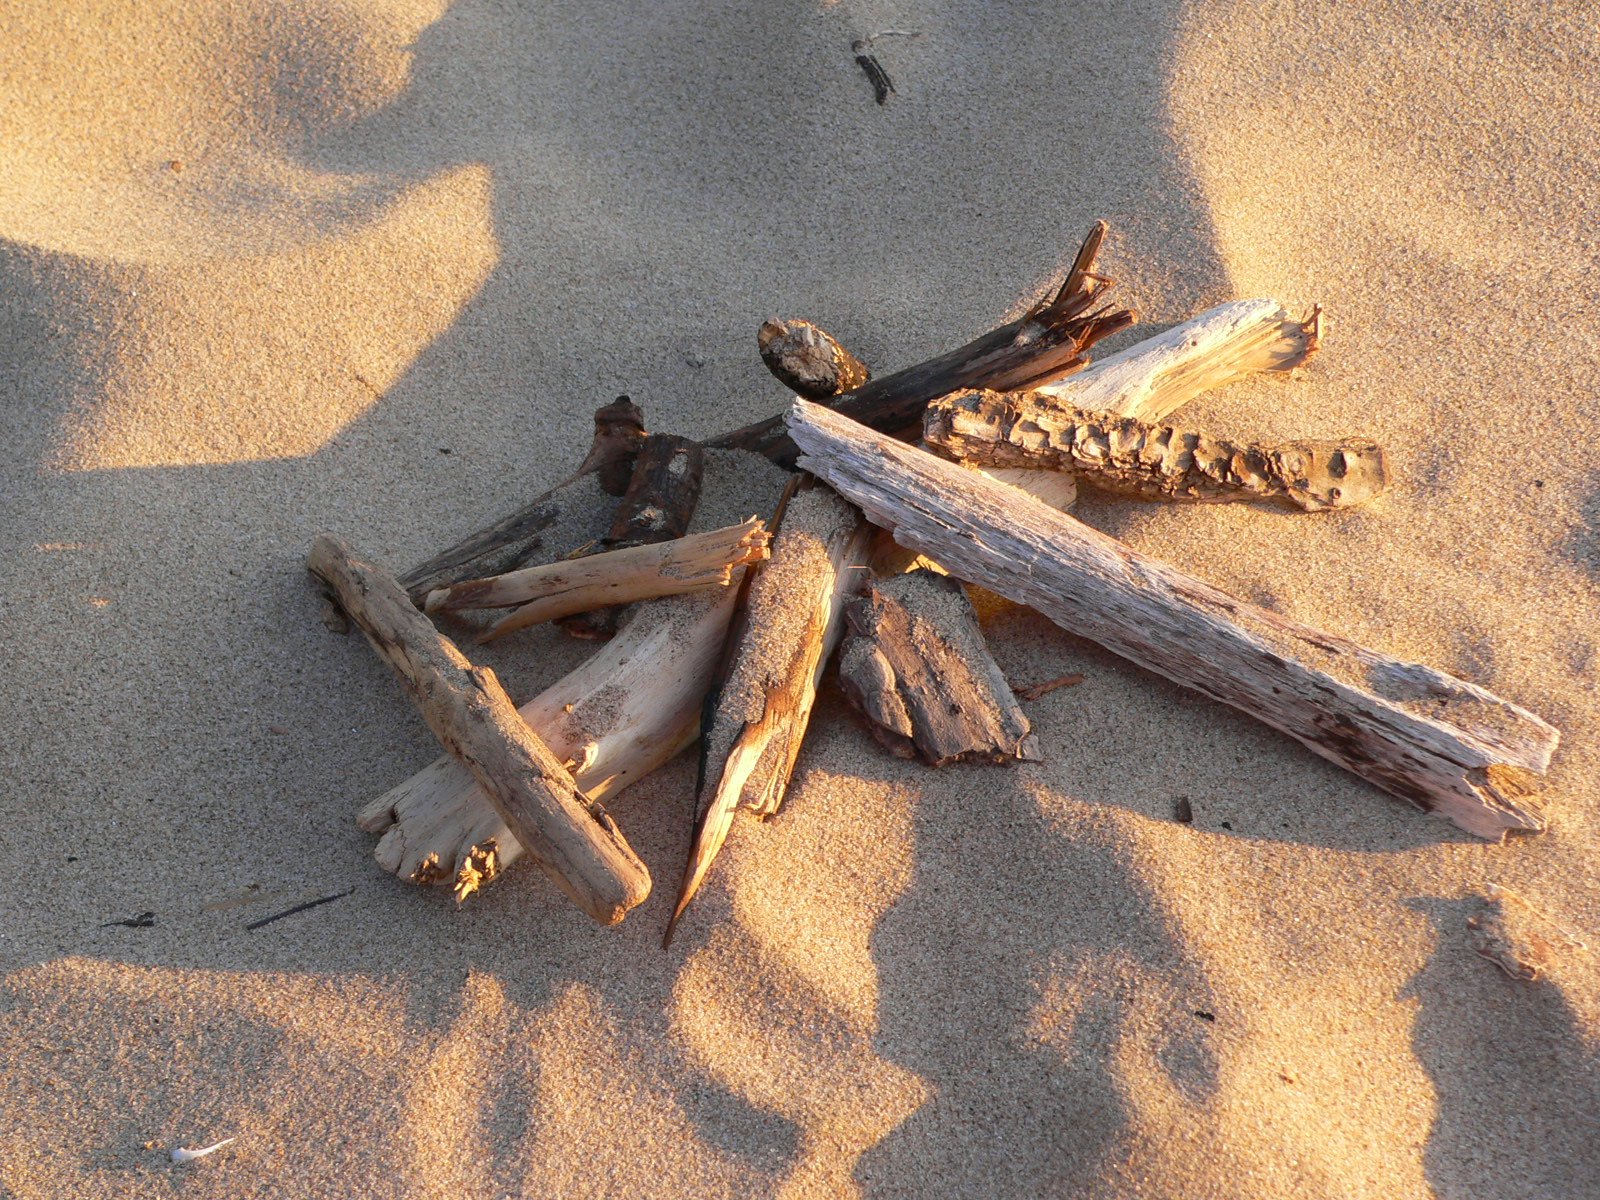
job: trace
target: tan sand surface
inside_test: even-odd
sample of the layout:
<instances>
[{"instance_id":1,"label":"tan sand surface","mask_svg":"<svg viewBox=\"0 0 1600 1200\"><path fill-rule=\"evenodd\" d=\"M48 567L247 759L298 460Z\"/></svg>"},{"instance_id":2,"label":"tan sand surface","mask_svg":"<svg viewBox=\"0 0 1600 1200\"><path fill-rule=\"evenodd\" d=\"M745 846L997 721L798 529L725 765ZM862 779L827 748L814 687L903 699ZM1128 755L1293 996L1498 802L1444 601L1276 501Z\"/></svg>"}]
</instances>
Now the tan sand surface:
<instances>
[{"instance_id":1,"label":"tan sand surface","mask_svg":"<svg viewBox=\"0 0 1600 1200\"><path fill-rule=\"evenodd\" d=\"M0 11L0 586L5 612L0 765L0 1195L11 1197L635 1196L1578 1197L1600 1196L1600 470L1592 446L1600 402L1600 27L1588 5L1519 0L1338 4L1155 0L1037 6L892 0L614 5L468 0L13 0ZM1372 508L1310 517L1256 506L1174 507L1085 498L1083 518L1250 600L1489 686L1561 726L1546 834L1486 846L1394 801L1243 716L1187 694L992 598L981 609L998 660L1021 683L1082 671L1087 681L1031 705L1045 763L932 771L885 757L829 687L784 814L766 826L743 820L668 954L658 946L689 835L689 755L611 805L659 888L619 929L598 929L525 865L462 909L380 872L354 810L436 756L429 734L375 655L322 629L302 556L324 528L401 569L565 475L583 449L590 410L627 391L659 429L705 436L785 403L755 355L755 327L772 313L811 317L884 370L962 342L1028 301L1100 215L1114 226L1105 262L1152 332L1235 295L1327 305L1332 336L1304 380L1238 384L1186 412L1227 433L1267 439L1369 434L1389 445L1398 483ZM1488 883L1509 886L1590 943L1529 986L1474 955L1466 922ZM540 631L484 654L522 699L580 661L589 648ZM899 91L881 108L848 50L853 38L894 29L874 46ZM351 896L250 933L246 921L352 886ZM239 1140L181 1168L165 1148ZM148 910L153 928L103 925Z\"/></svg>"}]
</instances>

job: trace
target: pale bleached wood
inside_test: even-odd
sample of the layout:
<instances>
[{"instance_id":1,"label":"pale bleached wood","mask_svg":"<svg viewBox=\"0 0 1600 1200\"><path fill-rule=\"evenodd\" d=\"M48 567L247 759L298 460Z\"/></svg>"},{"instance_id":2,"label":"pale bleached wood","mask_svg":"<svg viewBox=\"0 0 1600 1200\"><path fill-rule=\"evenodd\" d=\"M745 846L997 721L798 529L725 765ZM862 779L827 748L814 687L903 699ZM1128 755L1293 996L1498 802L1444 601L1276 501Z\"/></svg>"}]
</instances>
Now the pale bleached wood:
<instances>
[{"instance_id":1,"label":"pale bleached wood","mask_svg":"<svg viewBox=\"0 0 1600 1200\"><path fill-rule=\"evenodd\" d=\"M425 606L429 613L451 610L518 607L482 634L483 642L517 629L594 608L727 585L735 568L765 559L769 537L763 520L753 516L739 525L661 542L608 551L484 579L467 581L430 593Z\"/></svg>"},{"instance_id":2,"label":"pale bleached wood","mask_svg":"<svg viewBox=\"0 0 1600 1200\"><path fill-rule=\"evenodd\" d=\"M938 559L952 573L1041 612L1056 623L1145 667L1263 720L1377 786L1484 838L1499 839L1508 829L1541 830L1545 821L1534 797L1559 739L1558 731L1533 714L1470 683L1422 665L1401 661L1246 603L1124 545L1002 484L876 433L817 405L796 401L789 427L803 454L801 466L827 481L903 544Z\"/></svg>"},{"instance_id":3,"label":"pale bleached wood","mask_svg":"<svg viewBox=\"0 0 1600 1200\"><path fill-rule=\"evenodd\" d=\"M612 925L649 895L651 877L602 806L580 795L562 764L522 719L490 670L475 666L417 610L394 577L357 557L338 539L323 534L313 542L307 565L378 653L394 669L429 726L446 750L468 769L502 819L561 890L595 920Z\"/></svg>"},{"instance_id":4,"label":"pale bleached wood","mask_svg":"<svg viewBox=\"0 0 1600 1200\"><path fill-rule=\"evenodd\" d=\"M1227 302L1097 362L1069 378L1028 385L1078 408L1101 411L1156 423L1202 392L1261 372L1291 372L1319 350L1322 338L1321 309L1316 307L1306 318L1297 318L1275 299L1259 298ZM992 383L968 385L995 388Z\"/></svg>"},{"instance_id":5,"label":"pale bleached wood","mask_svg":"<svg viewBox=\"0 0 1600 1200\"><path fill-rule=\"evenodd\" d=\"M666 932L667 941L705 877L729 830L737 807L744 806L766 817L777 811L795 764L825 663L840 634L840 611L863 567L871 532L858 511L826 488L805 480L782 508L770 558L751 578L736 630L731 637L724 680L708 700L702 735L702 763L697 799L699 819L675 910Z\"/></svg>"},{"instance_id":6,"label":"pale bleached wood","mask_svg":"<svg viewBox=\"0 0 1600 1200\"><path fill-rule=\"evenodd\" d=\"M1296 441L1273 445L1240 442L1214 434L1073 406L1043 391L1001 392L980 389L953 393L931 403L924 415L924 443L956 461L987 468L1039 468L1073 474L1080 481L1101 489L1148 498L1189 501L1271 500L1309 511L1349 507L1370 501L1388 488L1389 474L1383 447L1364 437L1339 441Z\"/></svg>"},{"instance_id":7,"label":"pale bleached wood","mask_svg":"<svg viewBox=\"0 0 1600 1200\"><path fill-rule=\"evenodd\" d=\"M611 798L691 744L697 736L702 702L716 675L736 597L735 586L641 602L619 634L582 665L521 707L521 714L575 774L576 783L593 799ZM524 850L469 774L446 756L365 805L357 820L363 829L382 835L374 853L381 866L408 881L426 885L454 884L462 898L516 861ZM772 510L789 476L761 457L741 451L709 450L705 455L703 492L693 522L707 529L738 519L740 512Z\"/></svg>"}]
</instances>

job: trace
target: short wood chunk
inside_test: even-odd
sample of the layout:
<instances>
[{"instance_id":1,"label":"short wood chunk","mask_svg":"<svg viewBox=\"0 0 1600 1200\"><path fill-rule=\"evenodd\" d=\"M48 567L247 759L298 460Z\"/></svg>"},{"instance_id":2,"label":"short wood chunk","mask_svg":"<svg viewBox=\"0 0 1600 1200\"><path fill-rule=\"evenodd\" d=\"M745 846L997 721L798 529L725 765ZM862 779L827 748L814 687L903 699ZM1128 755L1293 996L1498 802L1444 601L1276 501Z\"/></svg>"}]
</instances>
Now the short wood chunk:
<instances>
[{"instance_id":1,"label":"short wood chunk","mask_svg":"<svg viewBox=\"0 0 1600 1200\"><path fill-rule=\"evenodd\" d=\"M741 805L767 817L779 809L804 736L825 664L842 631L842 609L863 569L872 533L857 509L811 479L801 477L779 512L770 560L753 575L729 640L722 680L707 701L697 802L700 819L667 939L706 876L729 831L736 808Z\"/></svg>"},{"instance_id":2,"label":"short wood chunk","mask_svg":"<svg viewBox=\"0 0 1600 1200\"><path fill-rule=\"evenodd\" d=\"M503 820L561 889L590 916L603 924L614 924L650 894L650 875L603 808L580 794L567 771L521 717L491 671L473 666L413 605L397 582L382 570L358 558L340 540L323 534L314 541L307 566L397 674L441 744L469 770Z\"/></svg>"},{"instance_id":3,"label":"short wood chunk","mask_svg":"<svg viewBox=\"0 0 1600 1200\"><path fill-rule=\"evenodd\" d=\"M1308 511L1350 507L1381 495L1390 481L1383 447L1368 439L1292 442L1276 445L1237 442L1220 436L1068 405L1046 392L971 390L951 394L933 402L925 412L924 442L952 459L981 467L1034 468L1071 472L1081 482L1105 490L1154 499L1197 501L1272 500Z\"/></svg>"},{"instance_id":4,"label":"short wood chunk","mask_svg":"<svg viewBox=\"0 0 1600 1200\"><path fill-rule=\"evenodd\" d=\"M870 380L870 371L861 361L824 330L806 320L772 318L762 324L758 332L758 344L762 360L775 377L802 397L813 400L825 400L856 389Z\"/></svg>"},{"instance_id":5,"label":"short wood chunk","mask_svg":"<svg viewBox=\"0 0 1600 1200\"><path fill-rule=\"evenodd\" d=\"M865 593L846 605L847 633L839 665L840 683L848 699L866 717L877 739L899 757L918 757L936 767L960 761L1037 761L1040 756L1028 719L987 647L968 597L958 581L924 568L872 582Z\"/></svg>"},{"instance_id":6,"label":"short wood chunk","mask_svg":"<svg viewBox=\"0 0 1600 1200\"><path fill-rule=\"evenodd\" d=\"M1251 605L1141 553L1001 483L874 432L822 407L797 400L789 426L804 455L800 463L858 505L902 545L934 557L953 574L1036 609L1058 624L1158 673L1261 719L1374 784L1477 835L1498 840L1508 829L1541 830L1545 821L1534 797L1560 738L1557 730L1526 710L1472 684L1419 664L1404 662Z\"/></svg>"},{"instance_id":7,"label":"short wood chunk","mask_svg":"<svg viewBox=\"0 0 1600 1200\"><path fill-rule=\"evenodd\" d=\"M605 535L631 477L634 460L645 439L642 412L625 395L596 411L594 437L589 453L575 474L523 507L438 554L399 577L412 602L420 607L430 592L464 580L496 576L521 566L553 561Z\"/></svg>"},{"instance_id":8,"label":"short wood chunk","mask_svg":"<svg viewBox=\"0 0 1600 1200\"><path fill-rule=\"evenodd\" d=\"M680 539L686 534L698 503L703 479L704 451L696 441L676 435L649 435L635 460L632 475L608 532L595 550L623 549ZM628 610L624 604L579 613L561 620L562 627L571 635L593 639L607 639L615 634Z\"/></svg>"}]
</instances>

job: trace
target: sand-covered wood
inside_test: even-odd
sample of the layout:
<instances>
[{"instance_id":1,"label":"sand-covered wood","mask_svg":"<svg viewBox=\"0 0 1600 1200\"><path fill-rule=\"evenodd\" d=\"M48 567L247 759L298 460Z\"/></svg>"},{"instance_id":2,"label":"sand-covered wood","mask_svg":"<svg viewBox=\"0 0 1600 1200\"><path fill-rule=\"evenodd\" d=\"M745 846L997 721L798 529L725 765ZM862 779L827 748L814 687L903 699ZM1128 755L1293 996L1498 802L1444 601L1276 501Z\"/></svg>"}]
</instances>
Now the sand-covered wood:
<instances>
[{"instance_id":1,"label":"sand-covered wood","mask_svg":"<svg viewBox=\"0 0 1600 1200\"><path fill-rule=\"evenodd\" d=\"M677 539L686 535L699 499L703 476L704 451L696 441L677 435L657 434L649 436L635 458L632 474L608 532L595 549L621 549ZM562 620L562 628L575 636L596 639L613 637L627 613L625 604L575 614Z\"/></svg>"},{"instance_id":2,"label":"sand-covered wood","mask_svg":"<svg viewBox=\"0 0 1600 1200\"><path fill-rule=\"evenodd\" d=\"M1563 959L1587 948L1570 930L1558 924L1526 898L1513 890L1492 883L1486 886L1482 898L1482 910L1467 920L1473 949L1515 980L1533 982L1560 964Z\"/></svg>"},{"instance_id":3,"label":"sand-covered wood","mask_svg":"<svg viewBox=\"0 0 1600 1200\"><path fill-rule=\"evenodd\" d=\"M650 875L601 805L582 796L559 760L522 719L490 670L476 667L415 608L398 583L384 571L358 558L336 538L321 534L313 543L307 566L396 673L441 744L468 769L502 819L556 884L588 914L603 924L614 924L650 894Z\"/></svg>"},{"instance_id":4,"label":"sand-covered wood","mask_svg":"<svg viewBox=\"0 0 1600 1200\"><path fill-rule=\"evenodd\" d=\"M957 580L924 568L868 582L864 594L851 599L844 608L847 630L838 666L841 688L880 742L899 757L918 757L933 766L972 760L1003 762L1040 758L1030 723L986 645L967 594Z\"/></svg>"},{"instance_id":5,"label":"sand-covered wood","mask_svg":"<svg viewBox=\"0 0 1600 1200\"><path fill-rule=\"evenodd\" d=\"M1372 783L1479 836L1498 840L1508 829L1540 830L1545 824L1536 793L1560 733L1529 711L1443 672L1390 657L1237 599L979 474L888 438L817 405L797 400L789 425L804 453L800 465L827 481L907 547L931 555L953 573L1039 611L1060 625L1149 669L1261 719Z\"/></svg>"},{"instance_id":6,"label":"sand-covered wood","mask_svg":"<svg viewBox=\"0 0 1600 1200\"><path fill-rule=\"evenodd\" d=\"M806 730L823 670L842 628L841 610L864 563L872 532L857 509L814 481L800 480L782 509L770 559L751 579L729 644L721 681L706 703L695 836L667 936L668 940L723 844L738 806L768 817L779 809Z\"/></svg>"},{"instance_id":7,"label":"sand-covered wood","mask_svg":"<svg viewBox=\"0 0 1600 1200\"><path fill-rule=\"evenodd\" d=\"M428 594L426 611L517 607L481 635L485 641L533 624L600 607L727 585L735 568L765 559L769 537L764 521L753 516L741 524L669 541L617 549L484 579L467 581Z\"/></svg>"},{"instance_id":8,"label":"sand-covered wood","mask_svg":"<svg viewBox=\"0 0 1600 1200\"><path fill-rule=\"evenodd\" d=\"M551 562L605 535L631 478L634 460L645 439L642 411L625 396L595 411L592 445L576 473L519 509L457 543L401 575L399 581L419 608L430 592L460 581L492 576L538 562Z\"/></svg>"},{"instance_id":9,"label":"sand-covered wood","mask_svg":"<svg viewBox=\"0 0 1600 1200\"><path fill-rule=\"evenodd\" d=\"M1112 284L1094 271L1107 226L1099 221L1088 234L1060 288L1019 317L952 351L890 375L875 378L829 402L831 407L876 429L899 433L919 426L924 407L936 397L957 389L982 386L999 389L1023 388L1044 380L1058 379L1086 365L1085 353L1098 341L1134 323L1132 310L1095 306ZM753 450L785 466L794 464L795 449L780 414L713 439L710 445Z\"/></svg>"},{"instance_id":10,"label":"sand-covered wood","mask_svg":"<svg viewBox=\"0 0 1600 1200\"><path fill-rule=\"evenodd\" d=\"M1244 443L1216 435L1068 405L1047 392L970 390L939 398L926 409L923 441L956 461L984 467L1047 469L1073 473L1080 482L1105 490L1155 499L1196 501L1271 500L1309 511L1349 507L1370 501L1385 490L1390 479L1384 449L1373 440L1297 441L1275 445Z\"/></svg>"},{"instance_id":11,"label":"sand-covered wood","mask_svg":"<svg viewBox=\"0 0 1600 1200\"><path fill-rule=\"evenodd\" d=\"M703 702L721 664L737 592L732 586L641 602L619 634L581 665L523 705L519 712L574 774L576 783L592 800L609 799L673 757L698 737ZM517 861L524 849L469 773L446 755L364 806L357 818L362 829L382 835L373 853L381 866L405 880L422 885L453 885L462 899ZM702 497L694 519L697 526L735 519L740 511L772 511L789 477L763 458L740 451L707 451Z\"/></svg>"}]
</instances>

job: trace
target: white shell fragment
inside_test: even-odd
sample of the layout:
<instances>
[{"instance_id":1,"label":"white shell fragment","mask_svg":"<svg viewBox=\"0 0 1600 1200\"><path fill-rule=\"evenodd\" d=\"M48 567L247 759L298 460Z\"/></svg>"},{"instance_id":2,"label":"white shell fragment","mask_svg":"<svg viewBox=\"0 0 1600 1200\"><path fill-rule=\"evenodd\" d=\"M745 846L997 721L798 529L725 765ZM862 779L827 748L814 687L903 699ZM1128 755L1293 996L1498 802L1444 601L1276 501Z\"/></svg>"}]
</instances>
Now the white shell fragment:
<instances>
[{"instance_id":1,"label":"white shell fragment","mask_svg":"<svg viewBox=\"0 0 1600 1200\"><path fill-rule=\"evenodd\" d=\"M179 1164L191 1162L211 1154L238 1139L231 1137L201 1149L191 1149L183 1147L174 1147L171 1152L171 1161Z\"/></svg>"}]
</instances>

